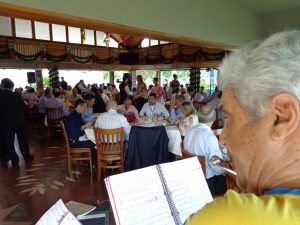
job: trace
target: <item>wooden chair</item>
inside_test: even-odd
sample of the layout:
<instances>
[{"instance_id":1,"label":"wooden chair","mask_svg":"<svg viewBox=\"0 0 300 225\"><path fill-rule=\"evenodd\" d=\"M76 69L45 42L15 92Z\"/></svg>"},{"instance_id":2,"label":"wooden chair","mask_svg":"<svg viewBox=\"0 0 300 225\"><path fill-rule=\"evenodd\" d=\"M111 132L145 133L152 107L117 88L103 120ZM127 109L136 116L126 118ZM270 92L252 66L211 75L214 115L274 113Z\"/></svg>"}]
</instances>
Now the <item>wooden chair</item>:
<instances>
[{"instance_id":1,"label":"wooden chair","mask_svg":"<svg viewBox=\"0 0 300 225\"><path fill-rule=\"evenodd\" d=\"M62 132L62 127L60 122L62 121L64 116L63 109L62 107L52 108L47 108L47 107L45 108L47 123L48 133L48 137L50 137L52 132L53 134L60 133Z\"/></svg>"},{"instance_id":2,"label":"wooden chair","mask_svg":"<svg viewBox=\"0 0 300 225\"><path fill-rule=\"evenodd\" d=\"M204 174L205 177L206 171L205 157L203 156L198 156L197 157L201 165L202 169L202 170ZM185 159L193 157L197 156L196 155L190 153L186 151L182 148L182 158Z\"/></svg>"},{"instance_id":3,"label":"wooden chair","mask_svg":"<svg viewBox=\"0 0 300 225\"><path fill-rule=\"evenodd\" d=\"M94 132L95 136L97 151L97 181L99 184L101 177L101 169L111 169L120 168L123 173L124 171L124 151L123 140L124 142L123 133L123 128L111 129L104 129L94 128Z\"/></svg>"},{"instance_id":4,"label":"wooden chair","mask_svg":"<svg viewBox=\"0 0 300 225\"><path fill-rule=\"evenodd\" d=\"M89 148L70 148L69 140L67 132L63 121L60 121L60 124L62 128L66 145L67 153L67 164L68 166L67 171L69 175L71 171L71 166L74 160L75 161L88 161L90 166L90 171L92 174L92 158L91 149Z\"/></svg>"}]
</instances>

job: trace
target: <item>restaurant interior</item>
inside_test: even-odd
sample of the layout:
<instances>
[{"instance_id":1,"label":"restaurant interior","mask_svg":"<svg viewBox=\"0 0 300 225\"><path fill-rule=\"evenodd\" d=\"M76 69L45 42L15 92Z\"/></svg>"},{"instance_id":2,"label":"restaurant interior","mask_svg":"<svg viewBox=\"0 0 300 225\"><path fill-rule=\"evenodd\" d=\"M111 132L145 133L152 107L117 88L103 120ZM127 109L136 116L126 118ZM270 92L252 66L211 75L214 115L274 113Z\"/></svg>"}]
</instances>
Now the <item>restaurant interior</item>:
<instances>
[{"instance_id":1,"label":"restaurant interior","mask_svg":"<svg viewBox=\"0 0 300 225\"><path fill-rule=\"evenodd\" d=\"M11 0L0 2L0 79L9 78L16 84L14 88L33 89L37 96L42 96L46 88L58 88L62 76L72 89L82 79L88 87L96 84L107 89L108 101L120 102L120 94L113 95L107 86L115 85L117 90L126 76L130 81L131 94L137 91L137 76L142 75L147 87L152 84L152 78L158 79L158 86L163 87L165 92L160 100L167 110L171 111L177 95L188 96L186 100L198 111L208 103L194 98L203 86L207 97L218 98L217 81L219 67L226 56L250 42L287 28L291 29L300 28L300 3L296 1L267 0L263 1L221 0L155 1L98 1L94 0L86 1L63 1ZM24 114L30 152L34 157L27 162L23 161L18 141L15 137L14 146L20 159L17 166L8 160L1 160L0 171L0 224L35 224L51 206L61 199L65 203L71 200L89 205L94 205L103 211L107 211L108 224L119 224L115 219L105 180L109 176L162 163L179 161L195 156L184 149L180 124L157 115L148 116L141 118L126 117L132 129L127 143L119 142L107 131L107 138L112 138L115 142L108 141L92 128L86 128L85 137L96 144L96 164L92 162L93 155L88 148L82 148L76 153L70 145L70 138L64 123L65 116L51 120L51 112L46 110L46 117L41 121L38 108L32 108L27 105ZM225 158L215 166L224 168L227 188L239 191L232 168ZM216 117L212 125L212 130L217 140L222 132L223 125L218 119L221 113L216 106ZM182 86L179 90L168 95L167 87L173 79L173 75L177 75ZM163 146L144 153L141 149L149 149L158 138L161 145L164 134L167 140ZM76 102L64 98L66 105L70 113L77 107ZM105 148L105 144L110 145L112 152L109 156L103 156L100 150ZM204 174L207 164L204 156L197 156ZM137 126L141 121L145 122L141 127ZM150 122L153 127L144 127ZM131 148L141 152L130 152ZM123 138L122 130L119 138ZM97 118L102 114L97 112ZM2 110L7 106L1 105ZM191 96L187 95L192 90ZM221 196L217 194L213 198Z\"/></svg>"}]
</instances>

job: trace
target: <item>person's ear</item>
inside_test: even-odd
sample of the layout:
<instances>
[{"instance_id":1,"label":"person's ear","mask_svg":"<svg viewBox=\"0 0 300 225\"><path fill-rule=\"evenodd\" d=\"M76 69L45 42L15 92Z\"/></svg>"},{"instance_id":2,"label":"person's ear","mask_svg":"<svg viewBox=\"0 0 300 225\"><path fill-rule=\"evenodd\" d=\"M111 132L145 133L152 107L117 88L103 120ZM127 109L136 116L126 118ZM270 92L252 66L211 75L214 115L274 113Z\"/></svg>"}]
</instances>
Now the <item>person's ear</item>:
<instances>
[{"instance_id":1,"label":"person's ear","mask_svg":"<svg viewBox=\"0 0 300 225\"><path fill-rule=\"evenodd\" d=\"M284 139L295 131L299 125L300 114L299 103L297 99L292 95L287 93L281 93L275 96L274 96L271 102L273 115L274 115L273 122L273 126L271 132L271 138L274 140L284 140Z\"/></svg>"}]
</instances>

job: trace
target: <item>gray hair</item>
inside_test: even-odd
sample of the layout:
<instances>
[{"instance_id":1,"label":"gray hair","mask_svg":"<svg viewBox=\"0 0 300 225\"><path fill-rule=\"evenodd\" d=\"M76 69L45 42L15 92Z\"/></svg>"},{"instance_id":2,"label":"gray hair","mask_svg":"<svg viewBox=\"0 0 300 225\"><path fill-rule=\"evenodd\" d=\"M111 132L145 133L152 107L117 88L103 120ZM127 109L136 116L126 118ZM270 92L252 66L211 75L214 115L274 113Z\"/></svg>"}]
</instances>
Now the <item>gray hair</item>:
<instances>
[{"instance_id":1,"label":"gray hair","mask_svg":"<svg viewBox=\"0 0 300 225\"><path fill-rule=\"evenodd\" d=\"M209 105L204 105L206 106L201 107L198 112L197 114L198 116L199 123L207 123L214 122L214 121L216 118L216 113L214 108Z\"/></svg>"},{"instance_id":2,"label":"gray hair","mask_svg":"<svg viewBox=\"0 0 300 225\"><path fill-rule=\"evenodd\" d=\"M109 100L107 103L106 107L107 111L112 109L116 110L117 108L117 102L113 100Z\"/></svg>"},{"instance_id":3,"label":"gray hair","mask_svg":"<svg viewBox=\"0 0 300 225\"><path fill-rule=\"evenodd\" d=\"M231 54L225 58L220 69L220 74L218 77L218 83L221 90L230 89L233 91L236 99L241 106L248 114L249 119L253 122L258 120L266 111L266 106L271 97L281 93L289 93L295 96L300 103L300 31L285 31L274 34L265 40L254 42L247 46Z\"/></svg>"},{"instance_id":4,"label":"gray hair","mask_svg":"<svg viewBox=\"0 0 300 225\"><path fill-rule=\"evenodd\" d=\"M182 104L182 103L186 102L186 98L182 95L178 95L174 98L177 100Z\"/></svg>"}]
</instances>

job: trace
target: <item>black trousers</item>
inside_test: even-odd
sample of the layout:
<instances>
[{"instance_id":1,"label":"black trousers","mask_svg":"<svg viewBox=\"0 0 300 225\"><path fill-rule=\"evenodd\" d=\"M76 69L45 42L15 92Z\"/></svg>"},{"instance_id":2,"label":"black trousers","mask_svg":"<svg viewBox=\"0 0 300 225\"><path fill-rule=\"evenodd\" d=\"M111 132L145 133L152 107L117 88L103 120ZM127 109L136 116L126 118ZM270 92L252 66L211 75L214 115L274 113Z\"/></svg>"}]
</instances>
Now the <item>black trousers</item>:
<instances>
[{"instance_id":1,"label":"black trousers","mask_svg":"<svg viewBox=\"0 0 300 225\"><path fill-rule=\"evenodd\" d=\"M96 146L93 142L89 140L87 141L72 140L68 141L70 142L70 147L73 148L90 148L91 150L92 160L92 164L95 166L97 166L97 155Z\"/></svg>"},{"instance_id":2,"label":"black trousers","mask_svg":"<svg viewBox=\"0 0 300 225\"><path fill-rule=\"evenodd\" d=\"M6 160L4 161L8 160L8 158L7 154L5 150L4 140L3 136L4 134L0 126L0 160Z\"/></svg>"},{"instance_id":3,"label":"black trousers","mask_svg":"<svg viewBox=\"0 0 300 225\"><path fill-rule=\"evenodd\" d=\"M21 153L22 154L25 161L29 160L30 159L30 155L28 139L25 123L21 123L13 126L6 125L2 126L1 130L2 130L1 135L3 143L4 149L3 153L13 162L11 163L18 163L19 159L18 155L16 153L14 144L15 134L17 135L19 145Z\"/></svg>"},{"instance_id":4,"label":"black trousers","mask_svg":"<svg viewBox=\"0 0 300 225\"><path fill-rule=\"evenodd\" d=\"M223 175L219 175L206 179L208 186L212 195L220 195L224 194L227 190L227 186L226 177Z\"/></svg>"}]
</instances>

